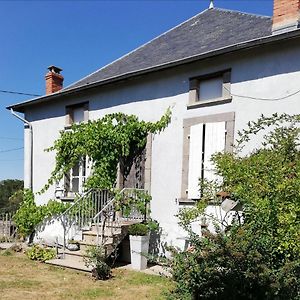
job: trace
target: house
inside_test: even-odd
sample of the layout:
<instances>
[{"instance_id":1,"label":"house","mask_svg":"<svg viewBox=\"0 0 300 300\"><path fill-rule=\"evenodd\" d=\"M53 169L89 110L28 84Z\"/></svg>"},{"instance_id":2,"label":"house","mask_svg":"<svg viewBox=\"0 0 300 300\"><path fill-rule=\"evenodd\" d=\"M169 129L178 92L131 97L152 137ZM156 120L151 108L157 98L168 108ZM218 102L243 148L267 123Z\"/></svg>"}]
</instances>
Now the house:
<instances>
[{"instance_id":1,"label":"house","mask_svg":"<svg viewBox=\"0 0 300 300\"><path fill-rule=\"evenodd\" d=\"M152 194L152 217L158 221L163 229L162 240L174 245L183 246L184 241L175 216L180 208L191 204L199 197L198 180L201 176L211 178L212 174L209 160L212 153L222 150L230 151L237 132L245 127L248 121L257 119L261 114L270 115L274 112L295 114L300 112L299 92L300 72L300 0L274 0L274 18L211 7L115 61L69 86L64 88L60 69L52 65L46 75L46 95L10 106L13 111L24 113L25 125L24 133L25 149L24 175L25 187L32 188L34 192L40 191L49 178L54 165L55 154L43 151L52 145L61 130L65 130L71 123L100 118L109 113L118 112L137 115L141 120L156 121L170 106L172 110L172 121L164 132L150 139L147 148L142 184ZM83 161L64 182L50 187L46 193L37 196L37 203L42 204L56 197L69 196L74 192L82 192L82 184L89 171L89 165ZM258 139L244 149L245 153L254 146Z\"/></svg>"}]
</instances>

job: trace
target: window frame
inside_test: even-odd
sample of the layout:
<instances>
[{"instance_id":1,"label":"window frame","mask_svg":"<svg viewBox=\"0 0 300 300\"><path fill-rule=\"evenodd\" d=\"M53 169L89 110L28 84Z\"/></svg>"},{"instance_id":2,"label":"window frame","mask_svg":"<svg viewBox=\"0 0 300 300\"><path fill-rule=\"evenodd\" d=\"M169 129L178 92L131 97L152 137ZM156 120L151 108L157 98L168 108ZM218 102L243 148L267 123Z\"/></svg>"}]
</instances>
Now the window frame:
<instances>
[{"instance_id":1,"label":"window frame","mask_svg":"<svg viewBox=\"0 0 300 300\"><path fill-rule=\"evenodd\" d=\"M232 102L231 89L231 69L226 70L220 71L213 73L203 75L190 78L189 81L190 84L189 89L189 99L187 107L189 109L202 107L223 104ZM201 81L217 78L221 77L223 78L222 91L222 97L204 100L199 100L199 92Z\"/></svg>"},{"instance_id":2,"label":"window frame","mask_svg":"<svg viewBox=\"0 0 300 300\"><path fill-rule=\"evenodd\" d=\"M74 110L79 108L83 108L84 112L84 115L83 122L87 122L89 118L89 102L80 102L82 103L78 103L66 106L66 120L65 129L69 129L74 122Z\"/></svg>"},{"instance_id":3,"label":"window frame","mask_svg":"<svg viewBox=\"0 0 300 300\"><path fill-rule=\"evenodd\" d=\"M195 203L196 199L189 199L187 191L188 191L188 182L189 166L190 144L190 130L192 126L202 123L203 124L219 122L225 122L226 133L225 134L225 152L232 152L233 150L234 135L235 121L235 112L230 112L228 113L224 113L191 118L185 119L183 121L183 150L182 171L181 192L181 196L178 200L179 204L191 204Z\"/></svg>"}]
</instances>

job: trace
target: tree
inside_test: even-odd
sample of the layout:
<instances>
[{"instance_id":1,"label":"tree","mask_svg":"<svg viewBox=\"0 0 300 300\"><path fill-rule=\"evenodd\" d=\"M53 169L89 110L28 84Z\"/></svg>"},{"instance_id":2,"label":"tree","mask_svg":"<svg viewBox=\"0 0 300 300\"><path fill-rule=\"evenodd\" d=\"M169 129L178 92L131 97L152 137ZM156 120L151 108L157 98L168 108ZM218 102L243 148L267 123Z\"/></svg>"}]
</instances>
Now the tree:
<instances>
[{"instance_id":1,"label":"tree","mask_svg":"<svg viewBox=\"0 0 300 300\"><path fill-rule=\"evenodd\" d=\"M189 299L300 299L300 257L300 175L299 126L300 116L280 115L274 114L270 119L263 116L256 122L249 122L247 129L239 133L235 153L219 153L212 157L217 169L217 174L223 178L221 184L202 182L200 184L205 196L195 208L180 212L179 217L182 225L190 234L191 251L176 252L172 264L174 278L177 284L174 295ZM222 200L215 194L219 189L227 193L231 198L240 202L243 207L243 223L236 222L227 227L225 232L219 231L215 234L205 231L203 238L192 232L190 223L201 216L204 211L204 202L213 200L220 204ZM265 134L261 147L246 155L241 155L241 150L252 136L267 129L271 129Z\"/></svg>"},{"instance_id":2,"label":"tree","mask_svg":"<svg viewBox=\"0 0 300 300\"><path fill-rule=\"evenodd\" d=\"M9 199L16 191L23 189L23 182L22 180L12 179L8 179L0 182L0 211L9 212L7 211L12 211L13 207L10 206Z\"/></svg>"}]
</instances>

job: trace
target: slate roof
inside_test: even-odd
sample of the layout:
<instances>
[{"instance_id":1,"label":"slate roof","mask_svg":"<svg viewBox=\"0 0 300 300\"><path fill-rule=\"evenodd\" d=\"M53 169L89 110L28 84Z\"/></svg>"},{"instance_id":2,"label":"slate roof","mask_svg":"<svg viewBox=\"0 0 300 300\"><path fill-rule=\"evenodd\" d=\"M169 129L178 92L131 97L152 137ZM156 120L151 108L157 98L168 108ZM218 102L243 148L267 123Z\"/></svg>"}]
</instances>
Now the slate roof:
<instances>
[{"instance_id":1,"label":"slate roof","mask_svg":"<svg viewBox=\"0 0 300 300\"><path fill-rule=\"evenodd\" d=\"M117 60L69 86L63 89L62 92L71 89L102 81L122 75L150 68L202 54L240 43L268 36L272 34L272 18L223 9L213 8L204 11L147 43Z\"/></svg>"}]
</instances>

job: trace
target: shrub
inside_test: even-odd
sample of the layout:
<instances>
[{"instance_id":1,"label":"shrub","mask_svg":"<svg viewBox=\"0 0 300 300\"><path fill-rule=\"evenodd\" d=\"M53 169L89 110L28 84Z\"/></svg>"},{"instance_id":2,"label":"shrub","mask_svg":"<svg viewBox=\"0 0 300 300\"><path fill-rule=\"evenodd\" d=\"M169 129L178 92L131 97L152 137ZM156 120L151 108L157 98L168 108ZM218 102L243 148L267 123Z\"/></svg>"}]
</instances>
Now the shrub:
<instances>
[{"instance_id":1,"label":"shrub","mask_svg":"<svg viewBox=\"0 0 300 300\"><path fill-rule=\"evenodd\" d=\"M128 229L128 233L129 235L138 236L144 236L148 235L149 231L149 229L147 225L145 224L131 224Z\"/></svg>"},{"instance_id":2,"label":"shrub","mask_svg":"<svg viewBox=\"0 0 300 300\"><path fill-rule=\"evenodd\" d=\"M85 263L87 267L91 266L92 268L92 277L98 280L106 280L110 278L111 276L111 267L107 264L106 260L105 251L102 247L98 246L90 246L86 251Z\"/></svg>"},{"instance_id":3,"label":"shrub","mask_svg":"<svg viewBox=\"0 0 300 300\"><path fill-rule=\"evenodd\" d=\"M34 194L29 190L24 190L24 195L23 200L20 207L17 211L13 218L15 222L19 235L24 238L32 234L38 224L42 222L46 217L50 217L53 215L60 214L66 210L69 206L69 204L65 204L54 200L50 200L46 205L38 206L35 203L34 198Z\"/></svg>"},{"instance_id":4,"label":"shrub","mask_svg":"<svg viewBox=\"0 0 300 300\"><path fill-rule=\"evenodd\" d=\"M35 260L39 261L44 262L47 260L53 259L56 256L55 251L54 249L49 248L45 248L36 244L30 248L26 250L26 254L31 260Z\"/></svg>"},{"instance_id":5,"label":"shrub","mask_svg":"<svg viewBox=\"0 0 300 300\"><path fill-rule=\"evenodd\" d=\"M274 115L270 118L261 117L257 122L250 122L248 128L239 134L238 147L249 141L251 135L272 126L273 130L266 135L260 149L255 150L247 156L241 156L239 152L231 153L218 153L213 158L218 175L223 178L222 183L214 186L200 182L200 187L203 197L194 208L179 213L180 224L189 234L190 247L185 251L180 251L173 249L174 258L171 262L173 277L176 283L176 287L171 297L177 299L233 299L300 300L300 242L299 238L300 226L299 218L300 212L300 175L299 126L300 116ZM191 230L191 223L205 215L205 204L213 199L217 203L221 203L215 192L220 190L224 192L243 206L243 216L230 226L225 226L225 232L217 231L214 235L205 229L200 237Z\"/></svg>"}]
</instances>

